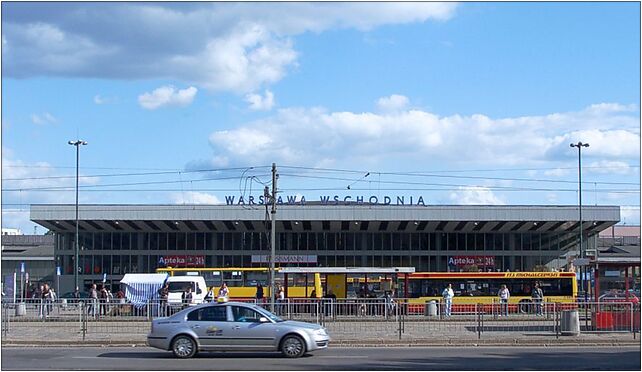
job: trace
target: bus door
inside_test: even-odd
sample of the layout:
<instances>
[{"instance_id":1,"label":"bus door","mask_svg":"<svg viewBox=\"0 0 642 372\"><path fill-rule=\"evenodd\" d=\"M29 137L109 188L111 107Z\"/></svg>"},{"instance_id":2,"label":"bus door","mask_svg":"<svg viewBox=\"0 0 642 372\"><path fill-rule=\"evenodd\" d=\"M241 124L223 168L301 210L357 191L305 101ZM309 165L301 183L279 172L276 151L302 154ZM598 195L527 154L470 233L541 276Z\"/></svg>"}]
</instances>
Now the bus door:
<instances>
[{"instance_id":1,"label":"bus door","mask_svg":"<svg viewBox=\"0 0 642 372\"><path fill-rule=\"evenodd\" d=\"M328 294L331 290L337 298L346 298L346 274L327 274L327 279L326 284L327 292Z\"/></svg>"}]
</instances>

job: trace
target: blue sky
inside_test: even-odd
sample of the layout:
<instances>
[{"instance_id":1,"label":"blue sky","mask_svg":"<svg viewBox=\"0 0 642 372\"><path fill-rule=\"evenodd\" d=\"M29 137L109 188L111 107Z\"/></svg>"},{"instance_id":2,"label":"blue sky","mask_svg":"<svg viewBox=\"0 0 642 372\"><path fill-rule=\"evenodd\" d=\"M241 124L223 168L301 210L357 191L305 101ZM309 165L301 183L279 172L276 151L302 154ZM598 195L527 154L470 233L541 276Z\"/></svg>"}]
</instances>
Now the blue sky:
<instances>
[{"instance_id":1,"label":"blue sky","mask_svg":"<svg viewBox=\"0 0 642 372\"><path fill-rule=\"evenodd\" d=\"M360 196L389 195L423 196L427 204L576 204L577 152L569 147L570 142L585 141L592 145L583 152L585 204L622 205L622 222L639 225L640 175L640 5L636 3L222 3L2 3L2 226L32 231L27 212L31 203L74 203L74 150L66 141L79 137L90 143L81 150L81 203L223 203L226 195L253 194L269 181L266 165L277 162L283 194L305 196L307 200L318 200L320 195ZM163 174L143 174L163 170Z\"/></svg>"}]
</instances>

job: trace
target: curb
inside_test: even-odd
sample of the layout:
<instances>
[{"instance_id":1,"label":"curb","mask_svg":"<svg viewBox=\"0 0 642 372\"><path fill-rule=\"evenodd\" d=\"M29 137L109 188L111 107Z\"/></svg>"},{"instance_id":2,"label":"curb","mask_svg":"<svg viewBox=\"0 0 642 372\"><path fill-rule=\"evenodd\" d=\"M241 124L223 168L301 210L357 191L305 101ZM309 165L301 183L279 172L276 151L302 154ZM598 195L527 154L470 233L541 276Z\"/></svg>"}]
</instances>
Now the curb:
<instances>
[{"instance_id":1,"label":"curb","mask_svg":"<svg viewBox=\"0 0 642 372\"><path fill-rule=\"evenodd\" d=\"M361 347L476 347L495 346L528 347L534 346L545 347L589 347L602 346L607 347L630 346L640 346L640 340L633 339L629 340L575 340L571 339L541 340L510 339L504 340L470 340L452 339L439 341L425 340L393 341L387 340L368 341L360 340L349 340L331 341L329 346L334 347L352 348ZM71 346L78 347L148 347L147 343L139 341L103 340L73 341L53 341L31 340L2 341L2 347L67 347Z\"/></svg>"}]
</instances>

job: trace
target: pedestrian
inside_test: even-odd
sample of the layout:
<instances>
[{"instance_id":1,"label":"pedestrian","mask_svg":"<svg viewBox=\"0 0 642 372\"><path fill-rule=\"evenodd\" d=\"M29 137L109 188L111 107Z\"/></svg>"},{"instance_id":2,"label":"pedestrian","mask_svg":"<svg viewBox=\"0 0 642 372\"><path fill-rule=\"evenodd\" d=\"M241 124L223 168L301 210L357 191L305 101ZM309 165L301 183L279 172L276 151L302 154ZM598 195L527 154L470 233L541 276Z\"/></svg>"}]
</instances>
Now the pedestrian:
<instances>
[{"instance_id":1,"label":"pedestrian","mask_svg":"<svg viewBox=\"0 0 642 372\"><path fill-rule=\"evenodd\" d=\"M500 312L499 316L501 317L502 313L503 314L508 317L508 304L510 296L510 292L506 286L507 285L501 285L501 287L498 293L500 304Z\"/></svg>"},{"instance_id":2,"label":"pedestrian","mask_svg":"<svg viewBox=\"0 0 642 372\"><path fill-rule=\"evenodd\" d=\"M54 287L50 287L49 292L48 312L51 313L53 312L53 305L57 299L57 296L53 288Z\"/></svg>"},{"instance_id":3,"label":"pedestrian","mask_svg":"<svg viewBox=\"0 0 642 372\"><path fill-rule=\"evenodd\" d=\"M75 287L75 289L72 295L72 296L77 302L80 298L80 292L78 287Z\"/></svg>"},{"instance_id":4,"label":"pedestrian","mask_svg":"<svg viewBox=\"0 0 642 372\"><path fill-rule=\"evenodd\" d=\"M227 302L229 299L229 289L227 286L226 282L223 282L222 286L219 289L218 293L218 297L217 301L223 302Z\"/></svg>"},{"instance_id":5,"label":"pedestrian","mask_svg":"<svg viewBox=\"0 0 642 372\"><path fill-rule=\"evenodd\" d=\"M330 288L325 295L324 298L327 299L323 301L325 304L324 308L325 312L325 316L330 315L334 316L334 301L336 300L336 296Z\"/></svg>"},{"instance_id":6,"label":"pedestrian","mask_svg":"<svg viewBox=\"0 0 642 372\"><path fill-rule=\"evenodd\" d=\"M257 304L263 302L264 294L263 288L259 282L257 282L256 289L255 299Z\"/></svg>"},{"instance_id":7,"label":"pedestrian","mask_svg":"<svg viewBox=\"0 0 642 372\"><path fill-rule=\"evenodd\" d=\"M539 283L536 282L533 288L531 296L532 296L532 300L535 305L536 309L536 316L542 316L543 314L542 308L543 292L540 287Z\"/></svg>"},{"instance_id":8,"label":"pedestrian","mask_svg":"<svg viewBox=\"0 0 642 372\"><path fill-rule=\"evenodd\" d=\"M281 315L284 311L283 310L283 306L285 302L285 294L284 287L280 285L277 294L277 300L276 298L277 304L277 314Z\"/></svg>"},{"instance_id":9,"label":"pedestrian","mask_svg":"<svg viewBox=\"0 0 642 372\"><path fill-rule=\"evenodd\" d=\"M445 303L445 316L447 317L451 317L452 303L454 296L454 292L452 288L452 284L448 284L448 286L443 290L442 295L443 298Z\"/></svg>"},{"instance_id":10,"label":"pedestrian","mask_svg":"<svg viewBox=\"0 0 642 372\"><path fill-rule=\"evenodd\" d=\"M204 297L204 301L207 302L212 302L214 299L214 288L212 287L210 287L207 292L206 296Z\"/></svg>"},{"instance_id":11,"label":"pedestrian","mask_svg":"<svg viewBox=\"0 0 642 372\"><path fill-rule=\"evenodd\" d=\"M391 314L395 313L396 303L392 295L392 291L386 291L384 297L387 309L387 314Z\"/></svg>"},{"instance_id":12,"label":"pedestrian","mask_svg":"<svg viewBox=\"0 0 642 372\"><path fill-rule=\"evenodd\" d=\"M94 317L97 315L98 295L97 288L95 283L92 283L89 293L89 300L88 313Z\"/></svg>"},{"instance_id":13,"label":"pedestrian","mask_svg":"<svg viewBox=\"0 0 642 372\"><path fill-rule=\"evenodd\" d=\"M159 289L158 294L159 294L160 316L167 316L167 312L169 289L169 283L165 282L163 286Z\"/></svg>"},{"instance_id":14,"label":"pedestrian","mask_svg":"<svg viewBox=\"0 0 642 372\"><path fill-rule=\"evenodd\" d=\"M99 297L100 305L100 309L99 314L102 315L106 315L107 313L107 291L105 286L103 285L100 290L98 295Z\"/></svg>"},{"instance_id":15,"label":"pedestrian","mask_svg":"<svg viewBox=\"0 0 642 372\"><path fill-rule=\"evenodd\" d=\"M192 290L191 286L187 286L181 296L182 300L183 308L185 308L189 306L192 302L193 297Z\"/></svg>"},{"instance_id":16,"label":"pedestrian","mask_svg":"<svg viewBox=\"0 0 642 372\"><path fill-rule=\"evenodd\" d=\"M47 283L40 287L42 288L41 295L40 317L48 317L49 315L49 306L50 296L49 287Z\"/></svg>"}]
</instances>

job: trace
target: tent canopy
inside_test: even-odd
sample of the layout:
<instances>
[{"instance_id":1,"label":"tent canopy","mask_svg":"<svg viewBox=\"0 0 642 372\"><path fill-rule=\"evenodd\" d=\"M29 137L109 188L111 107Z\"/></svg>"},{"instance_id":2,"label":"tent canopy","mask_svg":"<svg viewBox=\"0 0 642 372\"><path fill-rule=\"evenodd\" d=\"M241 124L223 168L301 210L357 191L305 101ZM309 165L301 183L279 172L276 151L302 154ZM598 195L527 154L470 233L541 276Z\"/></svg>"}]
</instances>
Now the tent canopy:
<instances>
[{"instance_id":1,"label":"tent canopy","mask_svg":"<svg viewBox=\"0 0 642 372\"><path fill-rule=\"evenodd\" d=\"M166 273L161 273L159 274L125 274L120 283L125 285L125 296L134 306L139 308L145 305L150 301L158 299L158 292L169 275Z\"/></svg>"}]
</instances>

